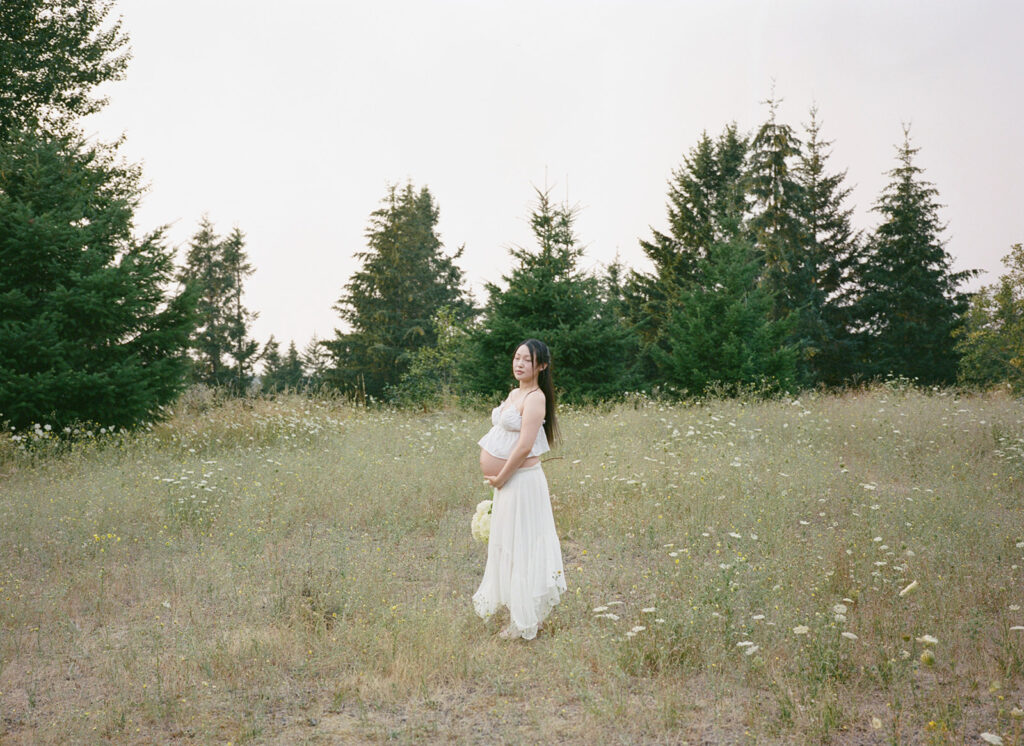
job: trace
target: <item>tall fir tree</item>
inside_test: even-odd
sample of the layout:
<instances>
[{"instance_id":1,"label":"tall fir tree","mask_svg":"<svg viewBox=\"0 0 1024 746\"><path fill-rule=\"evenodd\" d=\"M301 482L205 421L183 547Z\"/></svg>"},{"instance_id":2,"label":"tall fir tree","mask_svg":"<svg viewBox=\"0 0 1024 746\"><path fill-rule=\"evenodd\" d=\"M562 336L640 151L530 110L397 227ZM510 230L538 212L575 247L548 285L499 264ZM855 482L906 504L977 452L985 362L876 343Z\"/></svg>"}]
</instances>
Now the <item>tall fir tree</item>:
<instances>
[{"instance_id":1,"label":"tall fir tree","mask_svg":"<svg viewBox=\"0 0 1024 746\"><path fill-rule=\"evenodd\" d=\"M323 384L324 378L330 366L330 353L321 340L314 334L303 350L300 357L305 375L305 387L312 390L318 390Z\"/></svg>"},{"instance_id":2,"label":"tall fir tree","mask_svg":"<svg viewBox=\"0 0 1024 746\"><path fill-rule=\"evenodd\" d=\"M792 317L779 320L772 319L773 299L769 288L760 281L761 265L757 254L747 239L738 235L723 243L717 243L698 263L699 279L682 289L667 326L668 349L655 348L654 352L665 383L692 395L701 395L714 385L731 392L747 387L774 389L788 389L796 383L797 349L785 340L789 336Z\"/></svg>"},{"instance_id":3,"label":"tall fir tree","mask_svg":"<svg viewBox=\"0 0 1024 746\"><path fill-rule=\"evenodd\" d=\"M436 333L431 321L440 307L451 307L461 320L471 315L472 305L463 286L463 274L454 261L462 255L461 247L451 258L443 253L443 246L436 229L439 213L433 197L425 186L417 192L410 182L402 188L390 187L381 207L372 213L367 234L367 249L355 255L363 264L352 277L334 308L348 325L349 331L336 330L335 339L323 342L330 350L335 365L328 375L329 382L339 389L381 397L388 386L398 382L418 349L436 344Z\"/></svg>"},{"instance_id":4,"label":"tall fir tree","mask_svg":"<svg viewBox=\"0 0 1024 746\"><path fill-rule=\"evenodd\" d=\"M538 245L535 251L516 247L510 252L517 262L510 275L505 277L506 289L487 283L488 300L482 313L482 322L472 330L461 372L471 389L489 396L505 392L512 382L510 362L516 344L529 337L543 340L551 348L555 382L566 401L590 401L612 397L635 385L629 335L609 308L602 302L600 279L581 273L578 264L583 252L574 233L575 212L570 206L553 204L549 191L537 190L537 204L531 213L530 224Z\"/></svg>"},{"instance_id":5,"label":"tall fir tree","mask_svg":"<svg viewBox=\"0 0 1024 746\"><path fill-rule=\"evenodd\" d=\"M100 109L104 100L93 91L99 84L122 78L128 61L127 38L108 14L114 3L91 0L5 0L0 5L0 418L18 428L38 421L52 427L87 421L122 427L157 418L183 387L187 359L183 353L194 320L195 292L190 286L173 293L173 252L165 245L162 229L139 237L133 221L142 193L139 170L118 160L116 146L92 142L80 134L76 119Z\"/></svg>"},{"instance_id":6,"label":"tall fir tree","mask_svg":"<svg viewBox=\"0 0 1024 746\"><path fill-rule=\"evenodd\" d=\"M919 149L911 145L909 129L905 128L903 145L898 148L898 166L889 172L891 179L874 208L883 218L869 242L866 259L858 272L862 293L855 307L855 319L859 326L862 370L867 376L896 375L918 380L922 384L946 384L956 379L958 360L953 336L967 307L967 298L957 288L976 271L951 272L952 259L939 235L945 229L939 218L936 187L922 178L922 171L913 161Z\"/></svg>"},{"instance_id":7,"label":"tall fir tree","mask_svg":"<svg viewBox=\"0 0 1024 746\"><path fill-rule=\"evenodd\" d=\"M187 361L185 350L190 330L194 327L195 292L190 287L172 295L173 252L166 246L161 230L136 239L133 230L133 214L141 194L138 169L116 164L113 152L69 134L62 137L26 134L0 143L0 419L19 429L35 422L60 427L86 421L125 427L159 417L161 407L175 398L184 384Z\"/></svg>"},{"instance_id":8,"label":"tall fir tree","mask_svg":"<svg viewBox=\"0 0 1024 746\"><path fill-rule=\"evenodd\" d=\"M244 281L255 272L255 268L248 260L245 250L245 235L236 225L220 245L220 252L225 275L228 279L227 291L223 300L226 306L225 319L229 355L232 361L229 371L229 386L237 393L244 393L249 387L253 379L253 365L259 353L259 343L248 336L253 321L258 317L258 313L252 312L243 304Z\"/></svg>"},{"instance_id":9,"label":"tall fir tree","mask_svg":"<svg viewBox=\"0 0 1024 746\"><path fill-rule=\"evenodd\" d=\"M847 382L856 373L856 346L852 330L852 307L858 290L856 275L863 255L863 243L860 233L851 227L852 209L845 206L851 191L845 184L846 172L828 173L831 141L823 140L816 107L811 107L805 143L794 175L803 193L802 215L805 231L804 237L805 261L810 273L809 297L804 313L804 359L810 382L836 386Z\"/></svg>"},{"instance_id":10,"label":"tall fir tree","mask_svg":"<svg viewBox=\"0 0 1024 746\"><path fill-rule=\"evenodd\" d=\"M794 329L795 341L802 350L809 344L812 336L811 323L806 312L813 304L814 287L813 264L806 247L806 227L803 220L805 191L797 175L796 167L801 155L801 143L790 126L777 120L778 99L768 99L769 117L752 139L749 167L750 192L753 202L750 223L756 246L764 266L764 279L775 299L772 318L781 319L796 314Z\"/></svg>"},{"instance_id":11,"label":"tall fir tree","mask_svg":"<svg viewBox=\"0 0 1024 746\"><path fill-rule=\"evenodd\" d=\"M624 286L625 317L638 336L643 374L650 383L657 383L661 377L656 359L664 359L652 351L656 347L667 353L670 345L667 326L683 292L697 280L699 264L715 244L730 242L745 231L739 218L746 212L745 167L749 143L732 123L714 140L705 133L697 144L685 157L682 165L674 170L670 181L667 206L669 229L667 234L654 230L652 240L641 240L641 248L654 267L650 274L631 272Z\"/></svg>"},{"instance_id":12,"label":"tall fir tree","mask_svg":"<svg viewBox=\"0 0 1024 746\"><path fill-rule=\"evenodd\" d=\"M242 302L244 280L255 271L246 258L244 235L237 226L226 238L219 237L209 216L203 215L188 249L184 266L179 272L180 281L195 283L201 290L198 310L201 323L192 336L193 380L213 386L225 387L236 393L243 393L252 381L252 367L259 350L258 343L248 337L250 322L257 316L246 308Z\"/></svg>"},{"instance_id":13,"label":"tall fir tree","mask_svg":"<svg viewBox=\"0 0 1024 746\"><path fill-rule=\"evenodd\" d=\"M123 79L129 60L128 38L122 31L120 19L110 19L113 0L4 0L0 5L0 141L18 131L68 134L80 117L99 111L106 102L104 97L96 95L95 89L103 83Z\"/></svg>"},{"instance_id":14,"label":"tall fir tree","mask_svg":"<svg viewBox=\"0 0 1024 746\"><path fill-rule=\"evenodd\" d=\"M279 390L278 382L282 366L282 361L279 344L272 334L260 352L260 359L263 364L263 370L260 381L260 387L263 392L273 392Z\"/></svg>"}]
</instances>

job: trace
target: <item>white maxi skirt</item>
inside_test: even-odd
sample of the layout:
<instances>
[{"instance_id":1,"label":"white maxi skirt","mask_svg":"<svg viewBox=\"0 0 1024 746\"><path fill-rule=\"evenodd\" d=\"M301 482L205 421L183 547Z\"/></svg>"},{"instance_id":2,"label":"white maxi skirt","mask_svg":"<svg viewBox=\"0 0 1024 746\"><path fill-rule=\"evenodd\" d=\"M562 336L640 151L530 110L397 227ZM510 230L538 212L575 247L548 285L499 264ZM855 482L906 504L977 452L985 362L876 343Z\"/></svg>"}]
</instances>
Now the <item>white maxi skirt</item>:
<instances>
[{"instance_id":1,"label":"white maxi skirt","mask_svg":"<svg viewBox=\"0 0 1024 746\"><path fill-rule=\"evenodd\" d=\"M559 601L560 595L566 588L559 540L555 526L548 487L541 465L518 469L500 490L496 490L492 510L487 561L482 582L473 597L475 612L486 620L503 605L508 608L514 632L528 641L536 636L539 625Z\"/></svg>"}]
</instances>

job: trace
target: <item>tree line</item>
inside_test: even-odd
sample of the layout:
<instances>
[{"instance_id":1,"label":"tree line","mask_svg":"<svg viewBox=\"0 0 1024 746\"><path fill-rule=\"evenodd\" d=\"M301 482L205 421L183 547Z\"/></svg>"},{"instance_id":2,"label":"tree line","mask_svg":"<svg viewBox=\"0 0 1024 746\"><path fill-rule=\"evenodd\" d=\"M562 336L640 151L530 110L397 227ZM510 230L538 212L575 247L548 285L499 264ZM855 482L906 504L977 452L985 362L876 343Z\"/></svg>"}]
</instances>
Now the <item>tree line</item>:
<instances>
[{"instance_id":1,"label":"tree line","mask_svg":"<svg viewBox=\"0 0 1024 746\"><path fill-rule=\"evenodd\" d=\"M18 429L42 421L58 427L86 421L126 427L155 418L190 383L201 382L238 393L324 387L359 397L422 404L507 390L512 347L525 337L539 337L551 345L560 393L571 402L597 401L641 390L684 396L752 389L771 391L834 386L895 374L927 385L1008 383L1024 388L1024 250L1013 246L999 281L969 296L959 288L974 272L954 272L942 237L937 188L925 179L906 130L887 184L873 207L879 222L870 233L853 228L844 171L830 167L830 146L814 108L800 132L777 118L777 102L770 100L765 124L748 133L731 124L715 135L704 133L682 158L667 184L667 229L638 240L653 269L645 273L615 262L593 273L580 269L583 250L575 231L576 209L539 189L529 218L535 245L510 248L514 266L476 302L457 263L463 248L447 254L437 231L439 207L427 186L392 185L369 220L359 268L344 286L334 307L345 328L302 349L250 338L254 314L243 304L244 282L253 273L240 227L221 237L209 217L203 216L179 267L162 228L139 235L133 219L142 191L139 168L120 159L116 145L87 140L77 122L103 105L95 86L123 77L129 56L126 36L102 0L6 0L0 7L0 420Z\"/></svg>"}]
</instances>

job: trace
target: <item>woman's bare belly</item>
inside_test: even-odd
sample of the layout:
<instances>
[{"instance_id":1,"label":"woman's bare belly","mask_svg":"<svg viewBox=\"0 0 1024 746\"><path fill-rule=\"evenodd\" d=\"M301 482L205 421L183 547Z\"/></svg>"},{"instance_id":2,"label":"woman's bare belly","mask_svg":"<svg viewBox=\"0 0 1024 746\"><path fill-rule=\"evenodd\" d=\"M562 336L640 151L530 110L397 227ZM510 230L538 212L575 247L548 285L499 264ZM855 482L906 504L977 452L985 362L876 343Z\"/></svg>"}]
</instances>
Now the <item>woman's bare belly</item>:
<instances>
[{"instance_id":1,"label":"woman's bare belly","mask_svg":"<svg viewBox=\"0 0 1024 746\"><path fill-rule=\"evenodd\" d=\"M480 457L480 464L482 472L485 476L494 476L498 474L505 465L507 460L494 456L484 449L481 448ZM521 468L528 467L536 465L540 461L539 457L534 456L526 458Z\"/></svg>"}]
</instances>

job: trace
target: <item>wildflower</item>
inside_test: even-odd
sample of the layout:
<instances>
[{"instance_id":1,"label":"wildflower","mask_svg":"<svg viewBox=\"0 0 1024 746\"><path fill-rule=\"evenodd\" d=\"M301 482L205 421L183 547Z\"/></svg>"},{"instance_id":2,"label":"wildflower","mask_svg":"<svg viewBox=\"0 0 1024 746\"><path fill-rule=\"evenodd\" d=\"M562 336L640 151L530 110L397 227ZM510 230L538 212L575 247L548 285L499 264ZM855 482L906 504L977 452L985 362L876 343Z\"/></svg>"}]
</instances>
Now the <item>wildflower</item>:
<instances>
[{"instance_id":1,"label":"wildflower","mask_svg":"<svg viewBox=\"0 0 1024 746\"><path fill-rule=\"evenodd\" d=\"M1013 604L1009 606L1009 610L1012 611L1016 611L1020 610L1020 606L1017 604Z\"/></svg>"},{"instance_id":2,"label":"wildflower","mask_svg":"<svg viewBox=\"0 0 1024 746\"><path fill-rule=\"evenodd\" d=\"M1024 631L1024 626L1017 625L1009 627L1010 631Z\"/></svg>"},{"instance_id":3,"label":"wildflower","mask_svg":"<svg viewBox=\"0 0 1024 746\"><path fill-rule=\"evenodd\" d=\"M754 645L754 643L750 641L741 641L736 644L737 647L746 647Z\"/></svg>"},{"instance_id":4,"label":"wildflower","mask_svg":"<svg viewBox=\"0 0 1024 746\"><path fill-rule=\"evenodd\" d=\"M730 532L728 535L733 538L739 539L742 538L741 534L734 532Z\"/></svg>"},{"instance_id":5,"label":"wildflower","mask_svg":"<svg viewBox=\"0 0 1024 746\"><path fill-rule=\"evenodd\" d=\"M998 735L990 732L983 732L978 736L985 742L994 746L1000 746L1004 743L1002 738Z\"/></svg>"},{"instance_id":6,"label":"wildflower","mask_svg":"<svg viewBox=\"0 0 1024 746\"><path fill-rule=\"evenodd\" d=\"M642 609L641 608L641 613L653 613L656 611L656 607L646 607Z\"/></svg>"},{"instance_id":7,"label":"wildflower","mask_svg":"<svg viewBox=\"0 0 1024 746\"><path fill-rule=\"evenodd\" d=\"M917 642L925 645L935 645L939 642L934 636L927 634L924 635L915 639Z\"/></svg>"},{"instance_id":8,"label":"wildflower","mask_svg":"<svg viewBox=\"0 0 1024 746\"><path fill-rule=\"evenodd\" d=\"M930 648L921 653L920 659L923 664L927 666L933 666L935 663L935 656L933 651Z\"/></svg>"},{"instance_id":9,"label":"wildflower","mask_svg":"<svg viewBox=\"0 0 1024 746\"><path fill-rule=\"evenodd\" d=\"M872 728L876 730L880 730L883 726L882 721L877 717L871 717L871 724Z\"/></svg>"},{"instance_id":10,"label":"wildflower","mask_svg":"<svg viewBox=\"0 0 1024 746\"><path fill-rule=\"evenodd\" d=\"M613 613L610 612L598 615L599 618L607 618L613 621L618 621L620 617Z\"/></svg>"},{"instance_id":11,"label":"wildflower","mask_svg":"<svg viewBox=\"0 0 1024 746\"><path fill-rule=\"evenodd\" d=\"M755 645L746 648L744 651L744 656L751 656L759 650L759 646Z\"/></svg>"},{"instance_id":12,"label":"wildflower","mask_svg":"<svg viewBox=\"0 0 1024 746\"><path fill-rule=\"evenodd\" d=\"M640 632L646 630L646 627L641 625L635 625L631 630L632 633L635 634Z\"/></svg>"},{"instance_id":13,"label":"wildflower","mask_svg":"<svg viewBox=\"0 0 1024 746\"><path fill-rule=\"evenodd\" d=\"M594 613L601 613L607 611L608 607L609 606L603 605L596 607L593 610Z\"/></svg>"},{"instance_id":14,"label":"wildflower","mask_svg":"<svg viewBox=\"0 0 1024 746\"><path fill-rule=\"evenodd\" d=\"M832 608L833 613L838 614L847 614L847 605L840 603L836 603Z\"/></svg>"},{"instance_id":15,"label":"wildflower","mask_svg":"<svg viewBox=\"0 0 1024 746\"><path fill-rule=\"evenodd\" d=\"M799 635L805 635L809 633L809 627L805 625L798 625L792 629L794 634Z\"/></svg>"},{"instance_id":16,"label":"wildflower","mask_svg":"<svg viewBox=\"0 0 1024 746\"><path fill-rule=\"evenodd\" d=\"M899 594L900 597L904 597L910 593L916 590L919 584L917 580L914 580L900 591Z\"/></svg>"},{"instance_id":17,"label":"wildflower","mask_svg":"<svg viewBox=\"0 0 1024 746\"><path fill-rule=\"evenodd\" d=\"M857 635L851 632L845 631L841 633L842 637L855 641L859 639Z\"/></svg>"}]
</instances>

